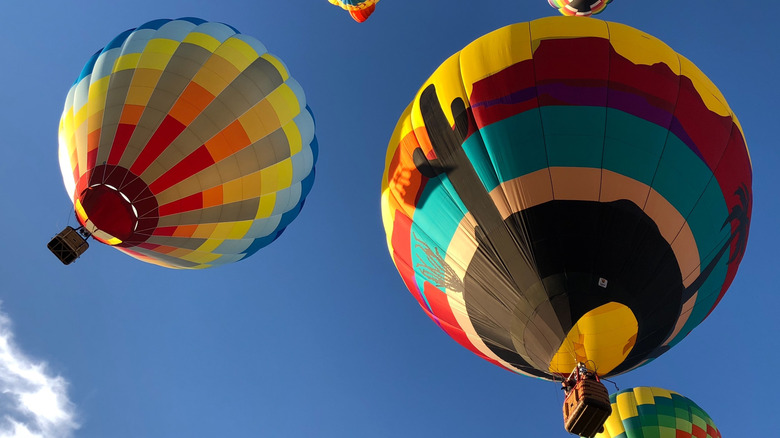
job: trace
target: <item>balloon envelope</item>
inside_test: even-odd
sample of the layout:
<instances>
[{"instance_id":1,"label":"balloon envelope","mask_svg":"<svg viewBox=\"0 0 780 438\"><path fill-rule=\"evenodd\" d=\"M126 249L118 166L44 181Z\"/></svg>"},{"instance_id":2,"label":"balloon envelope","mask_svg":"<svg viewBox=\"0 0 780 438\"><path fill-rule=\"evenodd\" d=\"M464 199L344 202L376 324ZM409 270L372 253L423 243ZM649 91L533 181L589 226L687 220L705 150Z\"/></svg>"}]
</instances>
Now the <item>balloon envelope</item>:
<instances>
[{"instance_id":1,"label":"balloon envelope","mask_svg":"<svg viewBox=\"0 0 780 438\"><path fill-rule=\"evenodd\" d=\"M328 0L332 4L338 6L349 12L353 19L358 22L361 23L367 20L374 11L379 0Z\"/></svg>"},{"instance_id":2,"label":"balloon envelope","mask_svg":"<svg viewBox=\"0 0 780 438\"><path fill-rule=\"evenodd\" d=\"M59 159L64 182L80 223L98 240L144 261L172 268L202 268L241 260L277 238L298 214L313 183L317 144L314 134L314 122L300 85L290 77L285 65L254 38L239 33L230 26L190 18L156 20L120 34L89 60L68 93L59 128Z\"/></svg>"},{"instance_id":3,"label":"balloon envelope","mask_svg":"<svg viewBox=\"0 0 780 438\"><path fill-rule=\"evenodd\" d=\"M596 438L657 438L661 437L682 438L720 438L721 434L708 414L691 400L675 392L653 387L637 387L620 391L609 396L612 407L612 413L604 425L604 432L596 435Z\"/></svg>"},{"instance_id":4,"label":"balloon envelope","mask_svg":"<svg viewBox=\"0 0 780 438\"><path fill-rule=\"evenodd\" d=\"M579 361L603 375L616 375L646 363L678 343L711 312L734 278L746 244L751 207L751 165L740 125L717 88L690 62L657 39L625 25L567 17L552 17L505 27L480 38L444 62L427 81L401 116L390 141L382 184L382 213L391 257L405 283L426 313L451 337L480 356L511 371L543 378L568 374Z\"/></svg>"},{"instance_id":5,"label":"balloon envelope","mask_svg":"<svg viewBox=\"0 0 780 438\"><path fill-rule=\"evenodd\" d=\"M589 16L601 13L612 0L548 0L550 6L557 9L562 15L569 16Z\"/></svg>"}]
</instances>

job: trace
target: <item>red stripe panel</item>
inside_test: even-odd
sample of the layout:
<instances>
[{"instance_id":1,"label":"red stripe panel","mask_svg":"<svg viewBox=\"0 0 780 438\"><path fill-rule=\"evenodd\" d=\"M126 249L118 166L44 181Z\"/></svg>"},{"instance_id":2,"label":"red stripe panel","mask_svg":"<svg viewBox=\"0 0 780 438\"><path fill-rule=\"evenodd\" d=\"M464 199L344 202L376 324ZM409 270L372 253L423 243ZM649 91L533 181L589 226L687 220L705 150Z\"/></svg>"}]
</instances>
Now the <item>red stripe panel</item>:
<instances>
[{"instance_id":1,"label":"red stripe panel","mask_svg":"<svg viewBox=\"0 0 780 438\"><path fill-rule=\"evenodd\" d=\"M216 163L204 145L200 147L183 159L172 168L166 172L149 185L150 190L156 194L161 192L212 165Z\"/></svg>"},{"instance_id":2,"label":"red stripe panel","mask_svg":"<svg viewBox=\"0 0 780 438\"><path fill-rule=\"evenodd\" d=\"M161 206L159 208L159 215L163 216L185 212L203 208L203 200L202 193L200 192L195 194Z\"/></svg>"},{"instance_id":3,"label":"red stripe panel","mask_svg":"<svg viewBox=\"0 0 780 438\"><path fill-rule=\"evenodd\" d=\"M170 226L166 227L158 227L153 233L153 235L160 236L173 236L177 228L176 226Z\"/></svg>"},{"instance_id":4,"label":"red stripe panel","mask_svg":"<svg viewBox=\"0 0 780 438\"><path fill-rule=\"evenodd\" d=\"M136 175L141 175L148 167L170 144L186 127L186 126L169 115L166 115L164 119L129 170Z\"/></svg>"},{"instance_id":5,"label":"red stripe panel","mask_svg":"<svg viewBox=\"0 0 780 438\"><path fill-rule=\"evenodd\" d=\"M117 128L113 143L107 160L107 164L116 165L118 164L128 144L136 125L133 125L120 123Z\"/></svg>"},{"instance_id":6,"label":"red stripe panel","mask_svg":"<svg viewBox=\"0 0 780 438\"><path fill-rule=\"evenodd\" d=\"M496 365L506 369L505 367L495 360L486 356L477 349L471 342L466 334L458 325L447 301L446 294L427 282L424 285L426 297L434 313L431 313L423 304L422 306L428 316L432 319L453 339L461 345L485 360Z\"/></svg>"},{"instance_id":7,"label":"red stripe panel","mask_svg":"<svg viewBox=\"0 0 780 438\"><path fill-rule=\"evenodd\" d=\"M698 438L707 438L707 434L705 430L698 426L694 424L692 426L692 436Z\"/></svg>"},{"instance_id":8,"label":"red stripe panel","mask_svg":"<svg viewBox=\"0 0 780 438\"><path fill-rule=\"evenodd\" d=\"M414 279L415 275L411 263L411 247L410 238L412 221L399 210L395 211L395 220L393 225L392 240L395 264L407 288L422 306L425 308L425 303L420 294Z\"/></svg>"}]
</instances>

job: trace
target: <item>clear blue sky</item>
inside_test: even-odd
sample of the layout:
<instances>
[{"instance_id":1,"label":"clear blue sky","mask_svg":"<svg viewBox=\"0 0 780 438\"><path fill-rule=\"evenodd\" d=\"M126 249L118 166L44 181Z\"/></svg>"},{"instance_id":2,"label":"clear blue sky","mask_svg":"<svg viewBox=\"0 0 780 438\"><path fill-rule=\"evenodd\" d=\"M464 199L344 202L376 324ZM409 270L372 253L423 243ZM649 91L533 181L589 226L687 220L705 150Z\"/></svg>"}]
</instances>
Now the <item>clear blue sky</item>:
<instances>
[{"instance_id":1,"label":"clear blue sky","mask_svg":"<svg viewBox=\"0 0 780 438\"><path fill-rule=\"evenodd\" d=\"M466 437L495 436L564 438L557 385L512 374L481 360L451 340L426 317L403 284L390 259L381 222L379 196L386 146L396 121L421 84L444 59L474 39L501 26L555 14L545 0L454 1L450 0L383 0L367 23L359 24L325 0L186 1L140 0L124 3L88 0L76 3L46 0L39 2L10 2L2 7L0 89L3 158L0 162L0 195L3 235L0 258L0 336L12 342L10 350L0 342L0 436L12 428L82 437ZM45 249L46 242L66 224L75 224L57 165L57 127L67 91L89 56L120 32L153 19L185 16L225 22L258 39L283 60L305 91L316 118L320 152L315 186L301 215L277 242L238 264L197 272L168 270L136 261L97 242L75 265L64 267ZM754 209L748 248L735 282L713 314L676 348L649 365L615 379L621 388L644 385L665 387L690 397L709 413L726 438L776 436L776 391L766 380L780 363L778 331L780 239L778 234L780 162L776 137L779 57L773 13L757 4L708 6L677 0L650 2L615 0L599 18L624 23L656 36L697 64L723 92L742 123L754 164ZM68 408L46 407L45 391L31 397L31 388L50 388ZM18 408L20 402L49 414L50 424Z\"/></svg>"}]
</instances>

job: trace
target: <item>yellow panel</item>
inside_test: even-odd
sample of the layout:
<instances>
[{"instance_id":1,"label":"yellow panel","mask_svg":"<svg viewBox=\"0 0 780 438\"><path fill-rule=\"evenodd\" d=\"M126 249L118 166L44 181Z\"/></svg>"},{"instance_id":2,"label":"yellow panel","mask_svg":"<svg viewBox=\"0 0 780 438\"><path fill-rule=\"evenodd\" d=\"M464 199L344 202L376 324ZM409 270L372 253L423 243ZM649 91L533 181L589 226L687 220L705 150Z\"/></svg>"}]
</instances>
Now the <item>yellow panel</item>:
<instances>
[{"instance_id":1,"label":"yellow panel","mask_svg":"<svg viewBox=\"0 0 780 438\"><path fill-rule=\"evenodd\" d=\"M256 219L266 218L271 216L276 202L276 192L259 197L259 203L258 210L256 214Z\"/></svg>"},{"instance_id":2,"label":"yellow panel","mask_svg":"<svg viewBox=\"0 0 780 438\"><path fill-rule=\"evenodd\" d=\"M259 102L238 119L249 138L250 142L254 143L279 128L280 124L275 112L275 110L270 102L264 100Z\"/></svg>"},{"instance_id":3,"label":"yellow panel","mask_svg":"<svg viewBox=\"0 0 780 438\"><path fill-rule=\"evenodd\" d=\"M240 179L236 179L225 183L222 185L223 195L223 203L226 204L240 201L240 200L244 199L243 195L243 191L242 184Z\"/></svg>"},{"instance_id":4,"label":"yellow panel","mask_svg":"<svg viewBox=\"0 0 780 438\"><path fill-rule=\"evenodd\" d=\"M726 103L725 99L717 87L690 61L681 55L679 55L682 75L690 78L696 90L700 95L708 109L722 116L729 116L732 114L730 109Z\"/></svg>"},{"instance_id":5,"label":"yellow panel","mask_svg":"<svg viewBox=\"0 0 780 438\"><path fill-rule=\"evenodd\" d=\"M218 48L221 43L215 38L209 35L203 33L197 32L192 32L185 37L182 42L185 43L189 43L197 45L209 51L209 52L213 52Z\"/></svg>"},{"instance_id":6,"label":"yellow panel","mask_svg":"<svg viewBox=\"0 0 780 438\"><path fill-rule=\"evenodd\" d=\"M519 23L514 25L504 27L488 34L478 39L467 46L461 51L460 64L463 77L463 82L467 87L467 96L471 97L472 85L476 82L519 62L532 58L529 23Z\"/></svg>"},{"instance_id":7,"label":"yellow panel","mask_svg":"<svg viewBox=\"0 0 780 438\"><path fill-rule=\"evenodd\" d=\"M534 41L534 47L538 46L538 41L548 39L561 39L587 37L596 37L609 39L609 31L606 22L575 17L546 17L530 22L530 27L531 37Z\"/></svg>"},{"instance_id":8,"label":"yellow panel","mask_svg":"<svg viewBox=\"0 0 780 438\"><path fill-rule=\"evenodd\" d=\"M631 310L625 305L615 302L610 302L588 312L580 318L570 331L550 363L549 370L554 373L569 373L579 361L593 366L599 374L607 374L624 361L635 344L638 331L638 323Z\"/></svg>"},{"instance_id":9,"label":"yellow panel","mask_svg":"<svg viewBox=\"0 0 780 438\"><path fill-rule=\"evenodd\" d=\"M181 259L196 263L208 263L213 261L221 257L221 254L216 254L207 252L194 251L190 253L179 257L182 258Z\"/></svg>"},{"instance_id":10,"label":"yellow panel","mask_svg":"<svg viewBox=\"0 0 780 438\"><path fill-rule=\"evenodd\" d=\"M635 64L642 65L652 65L662 63L666 64L674 74L678 74L680 70L678 56L676 52L660 40L650 35L625 25L617 23L608 23L609 28L610 42L615 51Z\"/></svg>"},{"instance_id":11,"label":"yellow panel","mask_svg":"<svg viewBox=\"0 0 780 438\"><path fill-rule=\"evenodd\" d=\"M78 131L81 127L82 124L86 121L87 117L87 105L83 105L74 115L73 120L75 130Z\"/></svg>"},{"instance_id":12,"label":"yellow panel","mask_svg":"<svg viewBox=\"0 0 780 438\"><path fill-rule=\"evenodd\" d=\"M616 398L616 402L620 416L623 420L630 418L637 417L638 413L633 392L625 392L617 395Z\"/></svg>"},{"instance_id":13,"label":"yellow panel","mask_svg":"<svg viewBox=\"0 0 780 438\"><path fill-rule=\"evenodd\" d=\"M260 197L261 193L261 189L262 179L260 172L255 172L245 176L240 179L242 187L242 200L250 199Z\"/></svg>"},{"instance_id":14,"label":"yellow panel","mask_svg":"<svg viewBox=\"0 0 780 438\"><path fill-rule=\"evenodd\" d=\"M107 93L110 75L90 83L88 105L88 115L90 116L103 110L105 106L105 101Z\"/></svg>"},{"instance_id":15,"label":"yellow panel","mask_svg":"<svg viewBox=\"0 0 780 438\"><path fill-rule=\"evenodd\" d=\"M240 39L231 37L222 44L214 53L224 58L241 71L245 70L259 56L251 46Z\"/></svg>"},{"instance_id":16,"label":"yellow panel","mask_svg":"<svg viewBox=\"0 0 780 438\"><path fill-rule=\"evenodd\" d=\"M454 126L454 118L451 111L451 104L453 100L459 97L466 101L467 97L464 90L460 74L460 51L443 62L436 70L420 89L414 100L411 115L412 126L416 128L425 126L420 107L420 97L423 91L431 84L435 84L436 92L441 107L450 125ZM427 153L427 149L422 150Z\"/></svg>"},{"instance_id":17,"label":"yellow panel","mask_svg":"<svg viewBox=\"0 0 780 438\"><path fill-rule=\"evenodd\" d=\"M676 392L667 390L666 389L653 387L651 390L655 397L663 397L671 399L672 398L672 394L675 394L680 395Z\"/></svg>"},{"instance_id":18,"label":"yellow panel","mask_svg":"<svg viewBox=\"0 0 780 438\"><path fill-rule=\"evenodd\" d=\"M297 126L294 122L290 122L282 127L288 141L291 156L301 152L302 148L302 140L300 132Z\"/></svg>"},{"instance_id":19,"label":"yellow panel","mask_svg":"<svg viewBox=\"0 0 780 438\"><path fill-rule=\"evenodd\" d=\"M648 387L638 387L633 389L634 394L636 399L636 405L651 405L655 404L654 395L652 389Z\"/></svg>"},{"instance_id":20,"label":"yellow panel","mask_svg":"<svg viewBox=\"0 0 780 438\"><path fill-rule=\"evenodd\" d=\"M88 217L80 201L80 199L76 198L75 203L75 211L77 215L79 220L83 223L87 222L88 218Z\"/></svg>"},{"instance_id":21,"label":"yellow panel","mask_svg":"<svg viewBox=\"0 0 780 438\"><path fill-rule=\"evenodd\" d=\"M234 224L228 236L229 239L241 239L246 235L254 221L244 221L231 223Z\"/></svg>"},{"instance_id":22,"label":"yellow panel","mask_svg":"<svg viewBox=\"0 0 780 438\"><path fill-rule=\"evenodd\" d=\"M293 173L293 167L291 159L287 159L282 161L274 166L278 168L278 181L277 185L279 188L279 190L290 187L292 183Z\"/></svg>"},{"instance_id":23,"label":"yellow panel","mask_svg":"<svg viewBox=\"0 0 780 438\"><path fill-rule=\"evenodd\" d=\"M173 40L165 38L156 38L149 40L144 48L144 53L149 53L151 52L171 55L179 48L180 42L176 40Z\"/></svg>"},{"instance_id":24,"label":"yellow panel","mask_svg":"<svg viewBox=\"0 0 780 438\"><path fill-rule=\"evenodd\" d=\"M286 124L299 114L301 111L300 103L298 102L298 98L292 90L287 84L282 84L269 94L266 99L273 107L279 120L282 125Z\"/></svg>"},{"instance_id":25,"label":"yellow panel","mask_svg":"<svg viewBox=\"0 0 780 438\"><path fill-rule=\"evenodd\" d=\"M197 250L197 251L202 252L211 252L224 242L225 241L220 239L208 238Z\"/></svg>"},{"instance_id":26,"label":"yellow panel","mask_svg":"<svg viewBox=\"0 0 780 438\"><path fill-rule=\"evenodd\" d=\"M602 434L597 434L597 438L606 437L615 437L625 432L625 429L619 415L617 415L617 404L612 404L612 410L613 414L608 418L604 425L605 432Z\"/></svg>"},{"instance_id":27,"label":"yellow panel","mask_svg":"<svg viewBox=\"0 0 780 438\"><path fill-rule=\"evenodd\" d=\"M91 116L87 121L87 130L90 136L91 135L96 132L100 132L101 130L103 118L103 113L102 111L98 113Z\"/></svg>"},{"instance_id":28,"label":"yellow panel","mask_svg":"<svg viewBox=\"0 0 780 438\"><path fill-rule=\"evenodd\" d=\"M209 58L195 75L192 80L213 95L218 96L227 86L231 82L238 76L241 70L237 69L233 64L224 58L215 54Z\"/></svg>"},{"instance_id":29,"label":"yellow panel","mask_svg":"<svg viewBox=\"0 0 780 438\"><path fill-rule=\"evenodd\" d=\"M131 53L119 57L115 62L113 68L112 72L114 73L122 70L133 69L137 67L141 54L139 53Z\"/></svg>"},{"instance_id":30,"label":"yellow panel","mask_svg":"<svg viewBox=\"0 0 780 438\"><path fill-rule=\"evenodd\" d=\"M141 57L137 65L137 68L144 68L158 70L163 71L168 64L171 58L171 54L161 53L150 53L144 52Z\"/></svg>"},{"instance_id":31,"label":"yellow panel","mask_svg":"<svg viewBox=\"0 0 780 438\"><path fill-rule=\"evenodd\" d=\"M270 62L279 72L283 80L285 81L289 78L289 74L287 70L282 62L272 55L266 53L260 56L260 57Z\"/></svg>"}]
</instances>

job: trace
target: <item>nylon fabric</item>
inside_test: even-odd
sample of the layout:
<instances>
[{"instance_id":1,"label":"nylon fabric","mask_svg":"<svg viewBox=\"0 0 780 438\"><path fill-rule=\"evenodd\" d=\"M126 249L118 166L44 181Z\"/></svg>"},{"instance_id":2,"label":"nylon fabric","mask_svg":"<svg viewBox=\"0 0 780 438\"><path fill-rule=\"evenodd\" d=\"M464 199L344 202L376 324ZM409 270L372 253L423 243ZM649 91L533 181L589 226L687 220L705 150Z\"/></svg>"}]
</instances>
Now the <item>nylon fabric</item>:
<instances>
[{"instance_id":1,"label":"nylon fabric","mask_svg":"<svg viewBox=\"0 0 780 438\"><path fill-rule=\"evenodd\" d=\"M65 186L77 212L77 218L95 238L145 262L172 268L198 269L239 261L276 239L297 216L312 185L317 152L314 121L301 86L289 75L287 67L258 41L227 25L191 18L155 20L121 34L89 60L67 95L59 130L59 158ZM127 209L135 214L106 222L97 202L85 203L84 198L94 191L119 194L110 199L126 199Z\"/></svg>"},{"instance_id":2,"label":"nylon fabric","mask_svg":"<svg viewBox=\"0 0 780 438\"><path fill-rule=\"evenodd\" d=\"M734 278L746 244L752 200L750 160L739 123L714 85L694 66L658 40L628 26L591 20L554 17L508 26L480 38L446 60L423 85L399 121L389 143L382 186L382 216L391 255L405 283L429 316L457 341L487 360L511 371L550 379L569 372L551 363L565 363L563 355L593 363L603 375L616 375L647 363L679 342L712 311ZM614 316L582 319L596 308L616 311ZM621 329L622 321L636 320L636 328ZM587 349L580 336L587 332Z\"/></svg>"}]
</instances>

